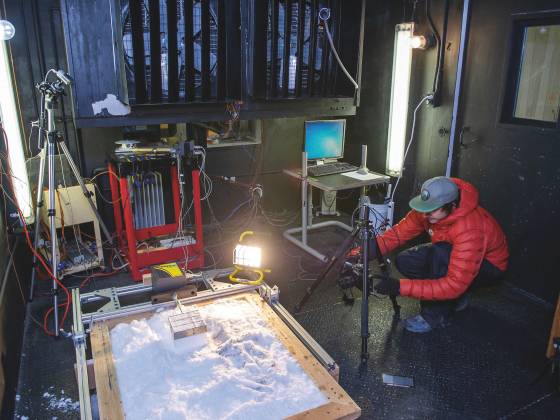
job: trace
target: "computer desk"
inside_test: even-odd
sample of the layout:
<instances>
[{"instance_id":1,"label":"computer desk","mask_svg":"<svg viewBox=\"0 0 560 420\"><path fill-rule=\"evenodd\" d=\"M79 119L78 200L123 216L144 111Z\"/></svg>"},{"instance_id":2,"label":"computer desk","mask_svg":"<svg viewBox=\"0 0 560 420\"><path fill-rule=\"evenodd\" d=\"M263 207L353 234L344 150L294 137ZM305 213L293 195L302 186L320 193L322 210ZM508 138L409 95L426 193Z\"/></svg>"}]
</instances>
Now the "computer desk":
<instances>
[{"instance_id":1,"label":"computer desk","mask_svg":"<svg viewBox=\"0 0 560 420\"><path fill-rule=\"evenodd\" d=\"M308 231L330 226L335 226L351 232L353 227L339 221L327 221L314 224L312 222L313 215L312 190L312 186L324 191L337 191L358 188L364 188L369 186L389 183L390 177L385 175L372 172L376 177L368 180L359 180L340 174L327 175L318 177L303 177L300 169L287 169L283 171L285 174L301 181L302 187L302 226L285 230L283 235L286 239L315 257L326 262L329 258L307 244L307 235ZM301 233L301 239L298 239L295 235Z\"/></svg>"}]
</instances>

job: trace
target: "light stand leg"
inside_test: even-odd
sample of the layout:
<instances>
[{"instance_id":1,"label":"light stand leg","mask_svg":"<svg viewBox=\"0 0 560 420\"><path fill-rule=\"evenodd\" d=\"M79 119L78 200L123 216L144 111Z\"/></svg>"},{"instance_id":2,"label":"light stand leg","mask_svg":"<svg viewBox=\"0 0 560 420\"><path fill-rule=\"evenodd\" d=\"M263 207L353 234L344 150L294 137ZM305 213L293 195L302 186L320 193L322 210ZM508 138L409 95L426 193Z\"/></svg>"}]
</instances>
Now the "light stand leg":
<instances>
[{"instance_id":1,"label":"light stand leg","mask_svg":"<svg viewBox=\"0 0 560 420\"><path fill-rule=\"evenodd\" d=\"M41 210L44 204L43 199L44 177L46 154L47 147L43 145L40 154L40 160L38 177L36 201L35 223L34 244L34 248L37 252L39 245L41 226ZM37 258L35 254L33 254L31 280L29 294L29 301L33 301L35 283L37 272Z\"/></svg>"},{"instance_id":2,"label":"light stand leg","mask_svg":"<svg viewBox=\"0 0 560 420\"><path fill-rule=\"evenodd\" d=\"M48 136L48 142L47 146L48 150L48 175L49 203L48 214L49 218L51 242L51 268L53 276L52 282L54 323L54 333L55 337L59 337L58 308L58 286L57 282L58 274L58 251L56 225L56 208L55 193L56 189L55 180L55 158L56 132L52 131L49 131ZM49 121L52 117L49 112Z\"/></svg>"},{"instance_id":3,"label":"light stand leg","mask_svg":"<svg viewBox=\"0 0 560 420\"><path fill-rule=\"evenodd\" d=\"M362 271L362 291L361 314L361 360L365 363L369 357L368 349L369 329L369 297L370 293L369 280L369 255L370 233L371 228L369 218L369 197L363 194L360 198L360 218L362 237L362 260L363 264Z\"/></svg>"},{"instance_id":4,"label":"light stand leg","mask_svg":"<svg viewBox=\"0 0 560 420\"><path fill-rule=\"evenodd\" d=\"M78 169L73 160L65 143L62 140L59 145L68 162L71 169L83 192L86 197L89 204L94 214L98 221L102 231L104 235L110 244L111 248L115 248L113 240L94 203L91 197L91 192L87 189ZM118 250L116 248L114 253L117 257L121 266L125 264Z\"/></svg>"},{"instance_id":5,"label":"light stand leg","mask_svg":"<svg viewBox=\"0 0 560 420\"><path fill-rule=\"evenodd\" d=\"M302 243L307 245L307 232L308 228L309 216L308 207L310 203L308 201L308 189L310 189L307 179L308 174L307 171L307 154L304 150L302 153L302 174L301 172L302 180L301 200L302 204L301 212L302 222Z\"/></svg>"}]
</instances>

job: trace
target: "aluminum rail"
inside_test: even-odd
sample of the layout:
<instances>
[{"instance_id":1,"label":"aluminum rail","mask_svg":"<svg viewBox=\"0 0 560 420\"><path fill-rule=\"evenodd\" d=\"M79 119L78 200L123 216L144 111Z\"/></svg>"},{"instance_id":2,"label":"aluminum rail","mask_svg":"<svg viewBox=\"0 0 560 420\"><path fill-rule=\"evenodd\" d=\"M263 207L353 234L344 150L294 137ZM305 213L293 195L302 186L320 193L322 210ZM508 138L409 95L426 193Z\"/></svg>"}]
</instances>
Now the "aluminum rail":
<instances>
[{"instance_id":1,"label":"aluminum rail","mask_svg":"<svg viewBox=\"0 0 560 420\"><path fill-rule=\"evenodd\" d=\"M210 270L191 277L191 283L202 282L210 289L213 289L211 284L213 279L219 275L227 275L232 272L232 269L218 269L214 270ZM119 297L151 292L153 286L144 284L133 284L135 285L124 286L117 288L118 295ZM98 293L97 289L96 291L85 293L80 295L82 304L85 304L103 300L106 298Z\"/></svg>"},{"instance_id":2,"label":"aluminum rail","mask_svg":"<svg viewBox=\"0 0 560 420\"><path fill-rule=\"evenodd\" d=\"M94 322L98 322L130 315L154 311L161 308L171 308L177 305L175 301L169 301L156 304L150 302L134 305L127 306L115 311L107 312L98 312L82 314L81 318L83 323L89 326ZM188 304L200 302L215 298L228 296L257 289L259 286L251 285L231 285L231 287L216 291L210 290L199 292L197 296L185 298L178 301L182 304Z\"/></svg>"},{"instance_id":3,"label":"aluminum rail","mask_svg":"<svg viewBox=\"0 0 560 420\"><path fill-rule=\"evenodd\" d=\"M104 299L97 291L81 295L79 289L72 289L73 307L73 320L72 335L74 343L76 356L76 369L79 392L80 414L81 420L92 420L92 415L87 366L86 351L86 333L85 324L90 327L92 323L123 317L129 315L155 311L161 308L171 308L177 305L176 301L163 302L158 304L153 304L149 302L125 307L109 312L82 313L81 304ZM197 296L180 299L180 304L192 304L209 300L238 294L254 290L258 290L261 296L286 325L324 367L330 372L335 372L338 366L334 360L278 301L278 291L276 287L271 288L267 285L249 285L220 283L213 280L216 274L225 272L222 270L212 270L211 272L201 273L199 278L208 286L209 290L201 291ZM118 297L151 291L151 285L138 285L126 286L115 289Z\"/></svg>"},{"instance_id":4,"label":"aluminum rail","mask_svg":"<svg viewBox=\"0 0 560 420\"><path fill-rule=\"evenodd\" d=\"M72 337L74 342L76 357L76 371L79 393L80 415L81 420L92 420L91 400L90 399L88 374L87 370L86 347L85 331L83 327L79 289L72 289L73 307L73 318Z\"/></svg>"},{"instance_id":5,"label":"aluminum rail","mask_svg":"<svg viewBox=\"0 0 560 420\"><path fill-rule=\"evenodd\" d=\"M315 340L297 321L280 303L269 303L270 305L275 312L284 322L297 337L329 372L332 372L336 370L337 365L333 358L324 350L320 344L315 341Z\"/></svg>"}]
</instances>

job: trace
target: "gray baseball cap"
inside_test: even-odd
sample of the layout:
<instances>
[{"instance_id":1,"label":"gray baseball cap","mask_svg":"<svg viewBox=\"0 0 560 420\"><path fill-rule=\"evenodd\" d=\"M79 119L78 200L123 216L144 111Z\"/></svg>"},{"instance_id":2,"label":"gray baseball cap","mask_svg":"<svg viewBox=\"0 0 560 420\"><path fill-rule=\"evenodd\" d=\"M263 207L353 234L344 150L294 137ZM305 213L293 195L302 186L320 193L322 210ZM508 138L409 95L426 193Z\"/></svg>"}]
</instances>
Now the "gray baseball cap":
<instances>
[{"instance_id":1,"label":"gray baseball cap","mask_svg":"<svg viewBox=\"0 0 560 420\"><path fill-rule=\"evenodd\" d=\"M421 194L413 198L409 202L409 206L419 212L425 213L433 211L448 203L452 202L458 198L458 186L448 177L440 176L429 179L423 183L421 190Z\"/></svg>"}]
</instances>

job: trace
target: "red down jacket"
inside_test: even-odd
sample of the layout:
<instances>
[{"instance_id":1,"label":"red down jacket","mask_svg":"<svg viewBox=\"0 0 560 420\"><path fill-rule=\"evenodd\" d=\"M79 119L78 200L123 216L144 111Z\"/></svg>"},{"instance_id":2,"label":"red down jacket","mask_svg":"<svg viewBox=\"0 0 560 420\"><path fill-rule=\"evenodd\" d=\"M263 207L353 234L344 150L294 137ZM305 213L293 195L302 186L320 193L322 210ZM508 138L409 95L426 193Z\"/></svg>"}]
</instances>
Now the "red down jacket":
<instances>
[{"instance_id":1,"label":"red down jacket","mask_svg":"<svg viewBox=\"0 0 560 420\"><path fill-rule=\"evenodd\" d=\"M506 271L509 254L506 238L502 230L490 213L478 205L479 192L471 183L455 178L451 178L459 186L460 194L460 205L446 218L434 224L430 224L421 213L412 210L397 225L380 236L378 242L383 255L402 245L426 231L430 234L432 243L447 242L453 245L448 270L446 276L441 278L428 280L421 279L400 279L400 292L402 296L407 296L425 300L444 300L455 299L465 292L478 273L484 257L500 270Z\"/></svg>"}]
</instances>

